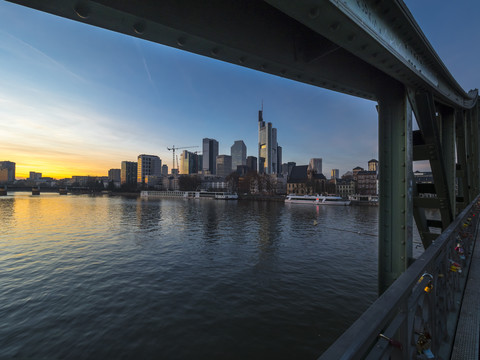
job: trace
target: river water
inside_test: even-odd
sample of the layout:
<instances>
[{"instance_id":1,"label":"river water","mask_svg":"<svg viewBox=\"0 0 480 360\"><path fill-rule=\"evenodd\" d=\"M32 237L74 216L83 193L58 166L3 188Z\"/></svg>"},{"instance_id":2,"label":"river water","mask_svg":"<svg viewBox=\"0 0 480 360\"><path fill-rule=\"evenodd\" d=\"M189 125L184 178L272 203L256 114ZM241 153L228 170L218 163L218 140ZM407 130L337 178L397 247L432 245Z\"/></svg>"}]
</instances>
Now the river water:
<instances>
[{"instance_id":1,"label":"river water","mask_svg":"<svg viewBox=\"0 0 480 360\"><path fill-rule=\"evenodd\" d=\"M377 237L368 235L377 233L378 207L336 207L245 201L222 202L213 200L148 199L100 196L63 196L45 193L35 197L25 193L11 193L0 199L0 358L93 359L315 359L375 300L377 285Z\"/></svg>"}]
</instances>

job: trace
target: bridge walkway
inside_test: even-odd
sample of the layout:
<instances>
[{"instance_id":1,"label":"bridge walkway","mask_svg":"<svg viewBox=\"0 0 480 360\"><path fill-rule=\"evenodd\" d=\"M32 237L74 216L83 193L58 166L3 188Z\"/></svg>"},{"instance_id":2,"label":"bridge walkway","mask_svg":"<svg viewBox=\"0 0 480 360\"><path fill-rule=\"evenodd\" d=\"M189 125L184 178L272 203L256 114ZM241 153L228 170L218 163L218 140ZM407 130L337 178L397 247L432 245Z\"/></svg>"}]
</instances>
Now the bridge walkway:
<instances>
[{"instance_id":1,"label":"bridge walkway","mask_svg":"<svg viewBox=\"0 0 480 360\"><path fill-rule=\"evenodd\" d=\"M463 297L454 343L450 360L476 360L480 359L479 349L480 347L480 247L479 242L480 233L478 230L472 256L472 260Z\"/></svg>"}]
</instances>

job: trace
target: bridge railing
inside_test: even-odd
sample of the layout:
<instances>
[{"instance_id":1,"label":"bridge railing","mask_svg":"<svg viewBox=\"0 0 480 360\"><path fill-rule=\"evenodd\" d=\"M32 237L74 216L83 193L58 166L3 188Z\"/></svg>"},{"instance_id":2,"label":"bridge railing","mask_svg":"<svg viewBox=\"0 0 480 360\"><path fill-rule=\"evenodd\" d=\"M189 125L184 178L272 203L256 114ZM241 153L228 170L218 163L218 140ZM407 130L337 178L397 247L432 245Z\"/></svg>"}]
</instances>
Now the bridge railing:
<instances>
[{"instance_id":1,"label":"bridge railing","mask_svg":"<svg viewBox=\"0 0 480 360\"><path fill-rule=\"evenodd\" d=\"M411 359L448 358L452 347L463 293L475 243L480 206L480 197L479 195L434 242L371 306L319 359L323 360L338 359Z\"/></svg>"}]
</instances>

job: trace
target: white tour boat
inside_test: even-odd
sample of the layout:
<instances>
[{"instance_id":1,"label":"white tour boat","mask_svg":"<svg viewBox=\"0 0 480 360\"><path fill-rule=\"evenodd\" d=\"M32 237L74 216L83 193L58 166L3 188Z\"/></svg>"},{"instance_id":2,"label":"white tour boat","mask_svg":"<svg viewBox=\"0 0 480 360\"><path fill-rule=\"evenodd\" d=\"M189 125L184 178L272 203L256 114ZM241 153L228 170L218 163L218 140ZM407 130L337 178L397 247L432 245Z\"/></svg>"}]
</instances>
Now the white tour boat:
<instances>
[{"instance_id":1,"label":"white tour boat","mask_svg":"<svg viewBox=\"0 0 480 360\"><path fill-rule=\"evenodd\" d=\"M338 196L331 196L309 195L297 195L291 194L286 196L285 202L288 203L309 204L318 205L328 205L345 206L350 205L350 200L345 200Z\"/></svg>"}]
</instances>

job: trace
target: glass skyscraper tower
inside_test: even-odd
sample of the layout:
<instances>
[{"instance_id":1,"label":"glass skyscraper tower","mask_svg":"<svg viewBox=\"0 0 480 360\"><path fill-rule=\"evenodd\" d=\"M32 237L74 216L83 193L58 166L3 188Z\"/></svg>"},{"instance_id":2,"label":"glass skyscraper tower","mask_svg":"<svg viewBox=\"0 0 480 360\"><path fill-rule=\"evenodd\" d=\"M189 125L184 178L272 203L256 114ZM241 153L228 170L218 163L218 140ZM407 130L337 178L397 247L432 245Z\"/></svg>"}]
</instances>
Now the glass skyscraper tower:
<instances>
[{"instance_id":1,"label":"glass skyscraper tower","mask_svg":"<svg viewBox=\"0 0 480 360\"><path fill-rule=\"evenodd\" d=\"M216 158L218 155L218 142L214 139L204 138L202 146L203 158L203 167L202 169L205 173L216 174Z\"/></svg>"},{"instance_id":2,"label":"glass skyscraper tower","mask_svg":"<svg viewBox=\"0 0 480 360\"><path fill-rule=\"evenodd\" d=\"M281 158L281 152L278 151L277 136L277 129L272 127L272 123L263 121L263 109L259 111L258 118L258 148L259 152L258 163L258 171L261 175L262 173L271 174L278 174L278 164L281 164L281 159L279 159L279 154Z\"/></svg>"}]
</instances>

